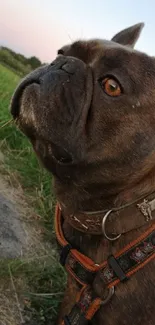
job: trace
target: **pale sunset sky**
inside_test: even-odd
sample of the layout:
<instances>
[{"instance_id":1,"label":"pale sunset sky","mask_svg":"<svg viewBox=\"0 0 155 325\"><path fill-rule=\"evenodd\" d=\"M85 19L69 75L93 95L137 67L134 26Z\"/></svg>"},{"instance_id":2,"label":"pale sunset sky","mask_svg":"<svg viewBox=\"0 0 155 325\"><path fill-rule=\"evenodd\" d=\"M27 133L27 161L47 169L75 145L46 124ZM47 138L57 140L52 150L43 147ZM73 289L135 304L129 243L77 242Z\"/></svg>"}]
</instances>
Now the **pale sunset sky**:
<instances>
[{"instance_id":1,"label":"pale sunset sky","mask_svg":"<svg viewBox=\"0 0 155 325\"><path fill-rule=\"evenodd\" d=\"M110 39L114 34L131 25L140 22L144 22L145 26L138 42L136 48L155 56L155 0L112 0L108 1L104 0L27 0L0 0L0 45L8 46L14 50L23 54L28 57L35 55L44 62L49 62L53 60L56 54L57 49L66 44L81 38L85 39L96 38Z\"/></svg>"}]
</instances>

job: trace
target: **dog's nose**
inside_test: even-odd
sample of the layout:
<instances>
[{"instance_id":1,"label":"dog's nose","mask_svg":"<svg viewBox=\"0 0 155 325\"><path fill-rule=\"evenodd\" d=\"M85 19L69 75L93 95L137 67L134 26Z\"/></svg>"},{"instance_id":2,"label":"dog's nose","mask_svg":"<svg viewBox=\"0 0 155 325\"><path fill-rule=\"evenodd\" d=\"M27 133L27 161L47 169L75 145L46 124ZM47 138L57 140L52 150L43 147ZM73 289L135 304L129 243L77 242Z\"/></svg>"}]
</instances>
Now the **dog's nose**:
<instances>
[{"instance_id":1,"label":"dog's nose","mask_svg":"<svg viewBox=\"0 0 155 325\"><path fill-rule=\"evenodd\" d=\"M40 67L32 72L27 76L21 82L18 86L12 98L11 105L11 113L15 120L19 116L20 108L20 101L23 93L25 89L32 84L37 84L40 88L42 93L42 97L47 95L49 91L49 85L50 87L50 93L55 91L55 87L57 84L57 88L61 89L62 81L68 80L68 74L72 76L74 81L79 73L84 76L85 72L86 66L84 62L76 58L72 57L59 56L49 65ZM81 85L81 92L83 92L83 89Z\"/></svg>"},{"instance_id":2,"label":"dog's nose","mask_svg":"<svg viewBox=\"0 0 155 325\"><path fill-rule=\"evenodd\" d=\"M80 61L75 58L69 57L58 56L51 64L52 69L55 70L55 69L58 70L60 69L65 71L66 72L70 74L74 74L77 70L77 62Z\"/></svg>"},{"instance_id":3,"label":"dog's nose","mask_svg":"<svg viewBox=\"0 0 155 325\"><path fill-rule=\"evenodd\" d=\"M76 69L75 66L75 60L73 59L71 60L70 61L65 63L62 67L62 71L63 70L70 74L74 74Z\"/></svg>"}]
</instances>

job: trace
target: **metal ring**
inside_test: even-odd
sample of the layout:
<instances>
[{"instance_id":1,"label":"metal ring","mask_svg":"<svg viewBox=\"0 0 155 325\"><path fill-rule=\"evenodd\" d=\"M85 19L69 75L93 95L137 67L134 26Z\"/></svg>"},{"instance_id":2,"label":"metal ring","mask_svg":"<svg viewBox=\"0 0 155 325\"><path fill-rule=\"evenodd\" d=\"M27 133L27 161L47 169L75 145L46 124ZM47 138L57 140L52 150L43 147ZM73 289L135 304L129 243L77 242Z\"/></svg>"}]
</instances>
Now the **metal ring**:
<instances>
[{"instance_id":1,"label":"metal ring","mask_svg":"<svg viewBox=\"0 0 155 325\"><path fill-rule=\"evenodd\" d=\"M103 233L107 240L108 239L110 241L114 241L120 238L121 236L121 234L118 235L114 237L110 237L106 234L106 230L105 227L106 221L109 215L113 210L109 210L105 215L103 218L102 223L102 229Z\"/></svg>"},{"instance_id":2,"label":"metal ring","mask_svg":"<svg viewBox=\"0 0 155 325\"><path fill-rule=\"evenodd\" d=\"M109 287L109 291L107 297L105 298L106 299L101 302L101 306L102 306L108 303L111 298L114 294L115 290L115 288L113 285L110 289Z\"/></svg>"}]
</instances>

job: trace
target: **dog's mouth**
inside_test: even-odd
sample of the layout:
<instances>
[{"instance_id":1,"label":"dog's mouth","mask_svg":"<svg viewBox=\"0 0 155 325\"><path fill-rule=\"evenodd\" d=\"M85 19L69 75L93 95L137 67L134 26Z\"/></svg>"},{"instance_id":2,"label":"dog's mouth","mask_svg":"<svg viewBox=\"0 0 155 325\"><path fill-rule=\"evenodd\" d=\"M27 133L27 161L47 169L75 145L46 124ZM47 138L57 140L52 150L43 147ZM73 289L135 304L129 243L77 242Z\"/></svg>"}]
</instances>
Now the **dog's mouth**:
<instances>
[{"instance_id":1,"label":"dog's mouth","mask_svg":"<svg viewBox=\"0 0 155 325\"><path fill-rule=\"evenodd\" d=\"M50 163L50 161L54 161L59 164L62 165L69 165L73 163L73 158L71 154L65 149L51 142L46 142L40 139L34 140L35 139L31 140L34 149L36 153L43 161L48 159Z\"/></svg>"},{"instance_id":2,"label":"dog's mouth","mask_svg":"<svg viewBox=\"0 0 155 325\"><path fill-rule=\"evenodd\" d=\"M32 91L33 95L37 94L37 97L39 97L40 89L40 84L39 80L29 80L19 89L15 95L12 107L12 109L14 112L14 118L19 128L29 139L33 146L34 150L39 157L43 162L48 159L48 162L54 161L60 165L69 165L73 163L73 158L71 153L65 148L57 144L52 141L48 141L44 137L40 137L35 129L33 118L33 110L28 110L22 109L22 103L24 95L24 91L28 89Z\"/></svg>"},{"instance_id":3,"label":"dog's mouth","mask_svg":"<svg viewBox=\"0 0 155 325\"><path fill-rule=\"evenodd\" d=\"M53 158L56 159L57 162L61 164L71 164L73 161L73 159L70 153L65 149L58 146L53 143L49 145L49 151L51 148L51 153Z\"/></svg>"}]
</instances>

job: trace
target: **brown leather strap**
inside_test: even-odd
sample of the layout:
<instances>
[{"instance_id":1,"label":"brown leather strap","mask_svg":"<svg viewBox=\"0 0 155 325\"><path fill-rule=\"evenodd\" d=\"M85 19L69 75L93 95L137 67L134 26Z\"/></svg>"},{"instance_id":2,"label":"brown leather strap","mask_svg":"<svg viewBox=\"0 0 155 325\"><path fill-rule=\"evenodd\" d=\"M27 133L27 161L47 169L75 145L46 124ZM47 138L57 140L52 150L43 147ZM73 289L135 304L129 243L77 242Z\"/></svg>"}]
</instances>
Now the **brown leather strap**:
<instances>
[{"instance_id":1,"label":"brown leather strap","mask_svg":"<svg viewBox=\"0 0 155 325\"><path fill-rule=\"evenodd\" d=\"M131 204L125 206L118 209L112 209L112 211L109 215L106 222L106 234L123 234L143 226L155 218L155 192L146 197L135 202ZM74 228L82 232L92 234L102 234L102 224L103 218L106 213L106 211L102 214L98 213L94 214L80 213L77 215L65 215L65 211L62 209L63 216L65 220L67 220L70 225Z\"/></svg>"},{"instance_id":2,"label":"brown leather strap","mask_svg":"<svg viewBox=\"0 0 155 325\"><path fill-rule=\"evenodd\" d=\"M68 315L64 317L63 322L62 320L61 325L87 325L91 323L89 321L93 318L94 314L98 311L102 304L102 300L98 297L97 298L93 292L92 293L92 288L88 286L84 286L81 290L77 297L76 303Z\"/></svg>"},{"instance_id":3,"label":"brown leather strap","mask_svg":"<svg viewBox=\"0 0 155 325\"><path fill-rule=\"evenodd\" d=\"M64 219L60 210L59 206L57 204L55 214L55 227L57 240L61 247L60 261L67 271L77 282L83 288L78 295L76 303L73 307L69 314L65 316L60 325L88 325L90 320L91 320L100 307L110 300L114 292L114 287L120 283L126 281L135 273L155 258L155 224L154 224L137 238L124 247L123 249L114 255L110 255L107 260L103 261L100 265L95 264L95 262L72 246L66 239L63 232L63 223ZM93 289L92 284L96 281L103 288L109 288L109 295L102 301L102 298ZM145 205L148 202L144 202L144 205L139 206L147 218L151 218L151 209L154 209L155 200L149 201L149 206Z\"/></svg>"}]
</instances>

